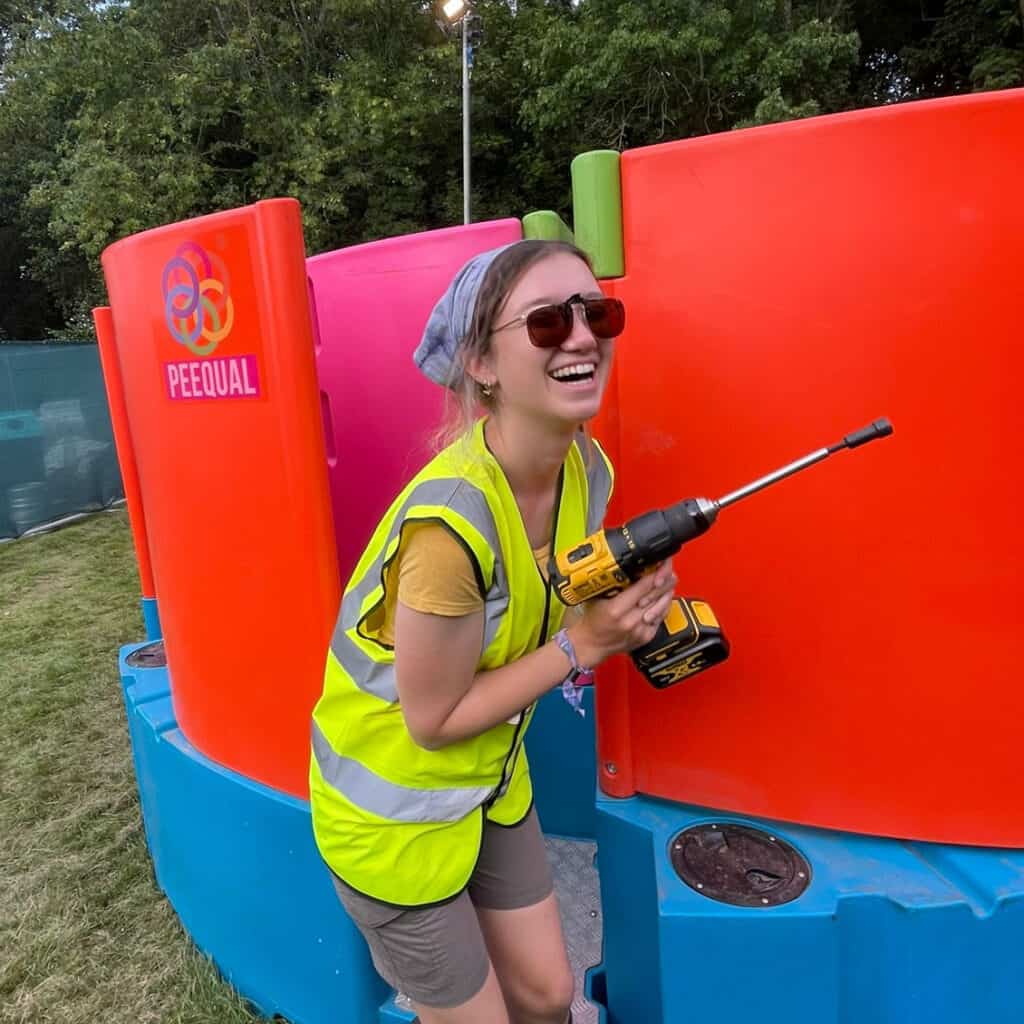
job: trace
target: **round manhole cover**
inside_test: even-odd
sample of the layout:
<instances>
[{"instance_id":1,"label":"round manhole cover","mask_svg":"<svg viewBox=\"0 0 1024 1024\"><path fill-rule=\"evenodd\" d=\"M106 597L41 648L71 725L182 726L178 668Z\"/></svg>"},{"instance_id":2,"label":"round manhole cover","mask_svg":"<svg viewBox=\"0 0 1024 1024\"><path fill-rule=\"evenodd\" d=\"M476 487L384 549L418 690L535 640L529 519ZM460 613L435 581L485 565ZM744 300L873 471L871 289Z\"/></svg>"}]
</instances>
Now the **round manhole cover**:
<instances>
[{"instance_id":1,"label":"round manhole cover","mask_svg":"<svg viewBox=\"0 0 1024 1024\"><path fill-rule=\"evenodd\" d=\"M141 647L129 654L125 660L127 665L131 667L152 668L165 667L167 663L163 640L159 640Z\"/></svg>"},{"instance_id":2,"label":"round manhole cover","mask_svg":"<svg viewBox=\"0 0 1024 1024\"><path fill-rule=\"evenodd\" d=\"M671 863L682 881L702 895L717 901L739 906L756 907L776 906L794 900L805 890L810 881L810 867L802 855L788 843L771 833L748 826L728 823L712 823L694 826L677 834L671 843L670 852Z\"/></svg>"}]
</instances>

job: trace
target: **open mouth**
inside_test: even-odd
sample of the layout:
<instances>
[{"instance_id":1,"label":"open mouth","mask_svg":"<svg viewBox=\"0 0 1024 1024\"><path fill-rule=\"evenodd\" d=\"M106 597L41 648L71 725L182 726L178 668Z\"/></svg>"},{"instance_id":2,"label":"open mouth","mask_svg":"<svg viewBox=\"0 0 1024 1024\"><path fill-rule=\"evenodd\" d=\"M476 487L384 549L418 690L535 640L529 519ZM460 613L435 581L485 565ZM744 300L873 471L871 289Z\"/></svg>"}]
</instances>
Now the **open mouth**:
<instances>
[{"instance_id":1,"label":"open mouth","mask_svg":"<svg viewBox=\"0 0 1024 1024\"><path fill-rule=\"evenodd\" d=\"M548 374L552 379L565 384L585 384L593 381L596 371L596 364L592 362L582 362L569 366L561 367Z\"/></svg>"}]
</instances>

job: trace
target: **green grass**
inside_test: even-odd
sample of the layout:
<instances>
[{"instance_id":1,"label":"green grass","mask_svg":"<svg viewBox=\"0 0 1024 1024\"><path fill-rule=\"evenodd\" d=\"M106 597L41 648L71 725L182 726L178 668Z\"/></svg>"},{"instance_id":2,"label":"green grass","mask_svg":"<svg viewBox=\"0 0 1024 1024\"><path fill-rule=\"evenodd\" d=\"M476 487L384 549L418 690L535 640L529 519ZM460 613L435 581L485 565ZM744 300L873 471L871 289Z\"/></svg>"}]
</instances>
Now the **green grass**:
<instances>
[{"instance_id":1,"label":"green grass","mask_svg":"<svg viewBox=\"0 0 1024 1024\"><path fill-rule=\"evenodd\" d=\"M55 532L0 546L0 1023L5 1024L141 1024L230 1024L257 1020L190 942L155 883L143 833L116 660L120 644L145 639L138 600L139 586L127 517L123 511L98 515Z\"/></svg>"}]
</instances>

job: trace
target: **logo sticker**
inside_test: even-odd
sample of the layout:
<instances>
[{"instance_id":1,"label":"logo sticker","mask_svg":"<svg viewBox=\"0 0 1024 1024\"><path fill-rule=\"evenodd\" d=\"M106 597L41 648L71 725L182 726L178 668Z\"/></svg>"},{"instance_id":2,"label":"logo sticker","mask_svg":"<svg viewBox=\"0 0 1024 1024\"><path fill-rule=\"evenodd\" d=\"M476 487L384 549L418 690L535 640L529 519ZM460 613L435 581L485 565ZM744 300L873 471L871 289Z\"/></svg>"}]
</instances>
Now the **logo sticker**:
<instances>
[{"instance_id":1,"label":"logo sticker","mask_svg":"<svg viewBox=\"0 0 1024 1024\"><path fill-rule=\"evenodd\" d=\"M231 333L235 320L235 310L227 267L219 256L209 252L196 242L188 241L181 244L162 272L163 309L166 325L172 338L196 358L164 363L165 383L168 396L173 400L257 398L261 395L258 362L254 354L213 356L218 347Z\"/></svg>"}]
</instances>

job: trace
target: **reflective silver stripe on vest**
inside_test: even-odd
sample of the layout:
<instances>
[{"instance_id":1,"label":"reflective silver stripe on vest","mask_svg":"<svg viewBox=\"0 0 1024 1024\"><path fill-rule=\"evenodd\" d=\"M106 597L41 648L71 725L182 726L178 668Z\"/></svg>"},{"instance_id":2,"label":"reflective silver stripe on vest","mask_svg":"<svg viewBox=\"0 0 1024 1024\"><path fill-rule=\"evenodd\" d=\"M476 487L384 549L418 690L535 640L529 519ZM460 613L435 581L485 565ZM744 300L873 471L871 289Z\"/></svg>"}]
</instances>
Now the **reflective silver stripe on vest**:
<instances>
[{"instance_id":1,"label":"reflective silver stripe on vest","mask_svg":"<svg viewBox=\"0 0 1024 1024\"><path fill-rule=\"evenodd\" d=\"M312 747L321 775L328 784L355 805L388 820L415 823L460 821L484 802L494 790L492 786L437 789L421 789L402 786L386 780L355 760L337 755L314 720L312 728Z\"/></svg>"},{"instance_id":2,"label":"reflective silver stripe on vest","mask_svg":"<svg viewBox=\"0 0 1024 1024\"><path fill-rule=\"evenodd\" d=\"M366 655L351 639L344 631L337 630L331 644L331 651L359 689L390 703L398 702L398 694L393 663L382 663Z\"/></svg>"},{"instance_id":3,"label":"reflective silver stripe on vest","mask_svg":"<svg viewBox=\"0 0 1024 1024\"><path fill-rule=\"evenodd\" d=\"M575 440L585 464L588 486L588 502L586 531L588 536L599 529L604 519L612 483L610 471L601 452L594 443L590 445L591 454L590 463L586 461L584 446L587 442L585 437Z\"/></svg>"},{"instance_id":4,"label":"reflective silver stripe on vest","mask_svg":"<svg viewBox=\"0 0 1024 1024\"><path fill-rule=\"evenodd\" d=\"M508 604L508 589L504 572L497 569L501 550L493 514L482 491L462 478L445 478L424 481L413 489L395 515L388 535L377 558L352 591L345 595L331 642L331 649L338 661L361 690L391 703L398 700L393 664L379 662L367 655L347 634L357 626L364 601L382 582L385 556L398 537L407 513L415 506L441 506L452 510L473 525L495 555L496 565L487 600L484 636L484 650L493 639Z\"/></svg>"},{"instance_id":5,"label":"reflective silver stripe on vest","mask_svg":"<svg viewBox=\"0 0 1024 1024\"><path fill-rule=\"evenodd\" d=\"M502 620L508 608L510 601L509 587L503 561L496 551L496 558L494 568L494 578L485 600L485 618L482 651L486 651L497 635Z\"/></svg>"},{"instance_id":6,"label":"reflective silver stripe on vest","mask_svg":"<svg viewBox=\"0 0 1024 1024\"><path fill-rule=\"evenodd\" d=\"M356 627L364 600L381 583L384 556L398 536L409 509L420 504L447 507L463 517L474 526L493 551L499 551L498 535L491 510L482 491L460 478L427 480L415 487L395 515L387 538L377 559L364 575L354 590L345 596L337 628L350 629Z\"/></svg>"}]
</instances>

